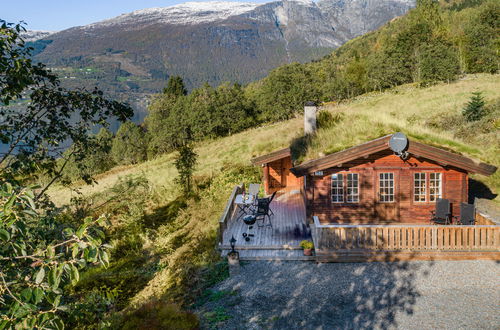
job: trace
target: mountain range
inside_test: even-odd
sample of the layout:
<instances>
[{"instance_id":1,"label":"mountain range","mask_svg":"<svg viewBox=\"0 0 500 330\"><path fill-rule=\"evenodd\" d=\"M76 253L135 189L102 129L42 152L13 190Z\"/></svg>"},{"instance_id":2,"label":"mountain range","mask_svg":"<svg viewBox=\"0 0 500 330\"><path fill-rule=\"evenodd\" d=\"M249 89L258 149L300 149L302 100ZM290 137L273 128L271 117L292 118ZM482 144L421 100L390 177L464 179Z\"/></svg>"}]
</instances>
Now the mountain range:
<instances>
[{"instance_id":1,"label":"mountain range","mask_svg":"<svg viewBox=\"0 0 500 330\"><path fill-rule=\"evenodd\" d=\"M395 17L402 15L415 5L414 0L322 0L315 2L308 0L283 0L262 4L235 2L190 2L169 7L144 9L85 26L80 26L49 34L40 33L41 39L31 38L36 60L44 62L61 76L62 80L71 87L97 85L117 99L130 102L137 108L144 108L146 95L160 91L170 75L181 75L189 89L197 87L206 82L216 86L224 81L246 83L262 78L272 69L280 65L293 62L304 62L320 58L349 40L373 30Z\"/></svg>"}]
</instances>

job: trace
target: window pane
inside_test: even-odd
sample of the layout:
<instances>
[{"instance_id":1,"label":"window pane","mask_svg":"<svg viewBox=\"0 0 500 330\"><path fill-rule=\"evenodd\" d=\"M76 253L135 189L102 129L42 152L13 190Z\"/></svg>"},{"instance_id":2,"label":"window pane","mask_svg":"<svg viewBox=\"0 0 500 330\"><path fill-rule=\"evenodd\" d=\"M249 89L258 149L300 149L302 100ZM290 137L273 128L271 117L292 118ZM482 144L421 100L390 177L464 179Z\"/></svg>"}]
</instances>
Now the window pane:
<instances>
[{"instance_id":1,"label":"window pane","mask_svg":"<svg viewBox=\"0 0 500 330\"><path fill-rule=\"evenodd\" d=\"M348 173L347 176L347 193L346 198L347 202L358 202L359 200L358 185L358 174L356 173Z\"/></svg>"},{"instance_id":2,"label":"window pane","mask_svg":"<svg viewBox=\"0 0 500 330\"><path fill-rule=\"evenodd\" d=\"M414 201L419 202L425 202L426 198L426 173L414 173Z\"/></svg>"},{"instance_id":3,"label":"window pane","mask_svg":"<svg viewBox=\"0 0 500 330\"><path fill-rule=\"evenodd\" d=\"M382 202L393 202L394 200L394 174L392 173L380 173L379 178L379 200Z\"/></svg>"},{"instance_id":4,"label":"window pane","mask_svg":"<svg viewBox=\"0 0 500 330\"><path fill-rule=\"evenodd\" d=\"M331 196L332 202L337 203L341 203L344 201L343 184L343 174L333 174L331 177Z\"/></svg>"},{"instance_id":5,"label":"window pane","mask_svg":"<svg viewBox=\"0 0 500 330\"><path fill-rule=\"evenodd\" d=\"M441 177L442 177L441 173L430 173L429 184L429 197L430 201L435 201L439 198L441 198L442 192L442 181Z\"/></svg>"}]
</instances>

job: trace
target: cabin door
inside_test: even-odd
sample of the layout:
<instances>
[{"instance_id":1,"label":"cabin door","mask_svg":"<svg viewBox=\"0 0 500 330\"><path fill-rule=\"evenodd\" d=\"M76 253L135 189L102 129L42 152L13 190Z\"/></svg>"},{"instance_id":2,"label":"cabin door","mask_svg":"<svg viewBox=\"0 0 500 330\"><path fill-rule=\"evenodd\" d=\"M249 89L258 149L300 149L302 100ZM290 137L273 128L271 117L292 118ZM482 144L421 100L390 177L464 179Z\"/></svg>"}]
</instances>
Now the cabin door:
<instances>
[{"instance_id":1,"label":"cabin door","mask_svg":"<svg viewBox=\"0 0 500 330\"><path fill-rule=\"evenodd\" d=\"M375 190L375 216L378 221L399 221L399 172L394 170L388 170L386 171L375 171L375 183L376 181Z\"/></svg>"},{"instance_id":2,"label":"cabin door","mask_svg":"<svg viewBox=\"0 0 500 330\"><path fill-rule=\"evenodd\" d=\"M281 158L280 160L274 161L270 163L269 164L269 187L272 191L281 189L282 187L286 186L286 182L282 182L284 181L284 174L283 161Z\"/></svg>"}]
</instances>

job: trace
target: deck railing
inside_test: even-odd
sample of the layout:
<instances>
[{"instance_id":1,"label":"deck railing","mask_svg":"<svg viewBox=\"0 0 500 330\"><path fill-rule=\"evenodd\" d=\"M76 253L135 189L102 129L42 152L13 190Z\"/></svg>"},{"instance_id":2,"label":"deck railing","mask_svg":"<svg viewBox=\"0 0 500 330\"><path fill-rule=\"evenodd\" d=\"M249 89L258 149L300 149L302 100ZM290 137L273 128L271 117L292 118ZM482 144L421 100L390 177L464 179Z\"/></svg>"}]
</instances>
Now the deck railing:
<instances>
[{"instance_id":1,"label":"deck railing","mask_svg":"<svg viewBox=\"0 0 500 330\"><path fill-rule=\"evenodd\" d=\"M234 202L237 195L243 193L244 189L244 184L241 184L234 187L230 196L223 213L219 221L218 238L218 244L223 244L223 234L226 229L228 224L232 217L235 209L235 205Z\"/></svg>"},{"instance_id":2,"label":"deck railing","mask_svg":"<svg viewBox=\"0 0 500 330\"><path fill-rule=\"evenodd\" d=\"M496 251L500 251L500 226L485 225L467 226L449 225L445 226L433 225L321 225L317 217L314 217L314 222L310 227L317 252L328 251L347 251L351 250L378 251Z\"/></svg>"}]
</instances>

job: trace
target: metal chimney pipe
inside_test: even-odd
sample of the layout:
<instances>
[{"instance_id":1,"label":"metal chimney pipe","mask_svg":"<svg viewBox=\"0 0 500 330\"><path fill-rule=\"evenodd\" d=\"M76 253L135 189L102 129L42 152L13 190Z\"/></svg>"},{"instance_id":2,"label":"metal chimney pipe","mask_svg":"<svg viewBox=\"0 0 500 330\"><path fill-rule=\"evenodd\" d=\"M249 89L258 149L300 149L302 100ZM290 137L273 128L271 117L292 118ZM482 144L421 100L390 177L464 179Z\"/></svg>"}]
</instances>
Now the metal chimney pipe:
<instances>
[{"instance_id":1,"label":"metal chimney pipe","mask_svg":"<svg viewBox=\"0 0 500 330\"><path fill-rule=\"evenodd\" d=\"M313 134L316 130L317 126L316 121L316 116L317 108L315 103L310 101L309 101L305 103L304 112L304 134L306 135Z\"/></svg>"}]
</instances>

